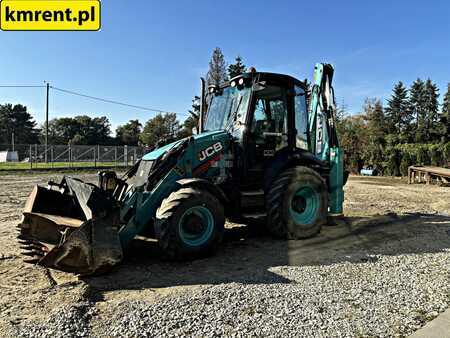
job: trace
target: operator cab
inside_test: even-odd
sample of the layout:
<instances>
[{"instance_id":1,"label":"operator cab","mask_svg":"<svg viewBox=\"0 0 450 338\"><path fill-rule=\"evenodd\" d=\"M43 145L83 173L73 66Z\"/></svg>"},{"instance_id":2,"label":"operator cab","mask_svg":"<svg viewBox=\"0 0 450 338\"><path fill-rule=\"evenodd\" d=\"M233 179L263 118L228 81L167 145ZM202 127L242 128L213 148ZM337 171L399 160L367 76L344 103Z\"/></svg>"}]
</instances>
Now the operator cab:
<instances>
[{"instance_id":1,"label":"operator cab","mask_svg":"<svg viewBox=\"0 0 450 338\"><path fill-rule=\"evenodd\" d=\"M236 164L240 179L239 186L243 189L265 189L266 173L273 168L281 166L286 157L300 149L308 151L308 118L306 100L306 87L304 83L288 75L258 72L252 72L243 74L232 79L220 87L210 85L205 104L204 131L221 130L226 130L235 137L237 159ZM238 154L244 154L241 158Z\"/></svg>"}]
</instances>

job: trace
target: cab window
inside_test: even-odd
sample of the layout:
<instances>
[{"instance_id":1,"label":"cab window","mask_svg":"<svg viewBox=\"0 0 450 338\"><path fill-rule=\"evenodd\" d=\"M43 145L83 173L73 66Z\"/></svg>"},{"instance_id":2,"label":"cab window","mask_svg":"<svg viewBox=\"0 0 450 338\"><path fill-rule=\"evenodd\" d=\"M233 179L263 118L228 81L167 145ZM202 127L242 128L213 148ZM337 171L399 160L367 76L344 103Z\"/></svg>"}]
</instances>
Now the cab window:
<instances>
[{"instance_id":1,"label":"cab window","mask_svg":"<svg viewBox=\"0 0 450 338\"><path fill-rule=\"evenodd\" d=\"M252 132L255 137L255 140L257 144L267 143L269 140L276 143L276 149L280 149L286 145L283 137L274 135L264 135L268 133L285 134L287 129L287 125L286 121L287 117L287 110L285 90L279 87L270 86L257 93L252 125Z\"/></svg>"},{"instance_id":2,"label":"cab window","mask_svg":"<svg viewBox=\"0 0 450 338\"><path fill-rule=\"evenodd\" d=\"M308 133L308 120L306 102L306 98L305 91L301 87L295 86L295 100L294 104L295 110L295 127L297 131L296 140L296 147L303 149L308 150L308 141L307 137Z\"/></svg>"}]
</instances>

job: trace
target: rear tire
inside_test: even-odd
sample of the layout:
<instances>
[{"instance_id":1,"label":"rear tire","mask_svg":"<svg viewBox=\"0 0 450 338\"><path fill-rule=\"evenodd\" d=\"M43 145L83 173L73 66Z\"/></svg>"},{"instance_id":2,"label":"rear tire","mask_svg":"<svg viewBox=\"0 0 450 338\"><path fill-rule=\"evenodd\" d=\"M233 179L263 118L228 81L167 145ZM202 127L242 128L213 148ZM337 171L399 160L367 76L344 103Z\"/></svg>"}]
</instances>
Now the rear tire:
<instances>
[{"instance_id":1,"label":"rear tire","mask_svg":"<svg viewBox=\"0 0 450 338\"><path fill-rule=\"evenodd\" d=\"M266 201L267 213L267 228L274 237L285 239L301 239L311 237L317 234L320 230L322 225L326 223L328 208L328 197L326 185L322 177L315 171L307 167L299 166L285 170L279 177L274 180L268 193Z\"/></svg>"},{"instance_id":2,"label":"rear tire","mask_svg":"<svg viewBox=\"0 0 450 338\"><path fill-rule=\"evenodd\" d=\"M155 232L158 239L160 247L166 257L173 260L188 260L207 256L215 251L222 239L224 230L224 224L225 220L223 207L217 198L209 192L195 188L186 187L172 193L162 202L156 213Z\"/></svg>"}]
</instances>

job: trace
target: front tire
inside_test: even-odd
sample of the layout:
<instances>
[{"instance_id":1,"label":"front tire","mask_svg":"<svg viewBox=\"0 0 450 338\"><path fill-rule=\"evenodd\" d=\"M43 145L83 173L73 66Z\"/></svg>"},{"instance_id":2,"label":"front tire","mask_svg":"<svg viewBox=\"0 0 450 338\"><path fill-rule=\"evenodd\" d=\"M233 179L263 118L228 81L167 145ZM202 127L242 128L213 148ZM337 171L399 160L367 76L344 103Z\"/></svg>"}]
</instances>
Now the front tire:
<instances>
[{"instance_id":1,"label":"front tire","mask_svg":"<svg viewBox=\"0 0 450 338\"><path fill-rule=\"evenodd\" d=\"M224 230L224 224L225 220L223 206L215 196L208 192L200 189L187 187L171 193L162 203L156 213L155 231L159 241L159 245L165 256L173 260L185 260L198 258L207 256L215 251L222 239Z\"/></svg>"},{"instance_id":2,"label":"front tire","mask_svg":"<svg viewBox=\"0 0 450 338\"><path fill-rule=\"evenodd\" d=\"M267 195L266 203L267 211L267 227L270 233L276 238L289 239L302 239L314 236L320 231L322 225L326 223L328 207L328 196L325 182L321 176L315 171L307 167L300 166L286 169L273 183Z\"/></svg>"}]
</instances>

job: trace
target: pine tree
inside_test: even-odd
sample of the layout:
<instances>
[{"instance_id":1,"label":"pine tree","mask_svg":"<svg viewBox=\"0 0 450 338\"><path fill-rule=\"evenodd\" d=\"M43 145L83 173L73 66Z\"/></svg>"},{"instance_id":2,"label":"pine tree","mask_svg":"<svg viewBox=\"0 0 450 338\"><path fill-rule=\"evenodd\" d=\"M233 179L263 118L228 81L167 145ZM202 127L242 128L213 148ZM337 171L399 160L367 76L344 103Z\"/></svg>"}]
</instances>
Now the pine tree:
<instances>
[{"instance_id":1,"label":"pine tree","mask_svg":"<svg viewBox=\"0 0 450 338\"><path fill-rule=\"evenodd\" d=\"M336 114L335 118L337 123L338 123L344 119L346 117L347 113L348 107L343 98L341 102L341 103L336 105Z\"/></svg>"},{"instance_id":2,"label":"pine tree","mask_svg":"<svg viewBox=\"0 0 450 338\"><path fill-rule=\"evenodd\" d=\"M191 104L192 109L190 110L189 111L190 116L186 118L186 119L183 123L183 125L179 132L178 137L183 138L189 136L193 134L193 129L197 129L199 120L201 104L200 103L201 98L200 97L196 95L192 101L192 106Z\"/></svg>"},{"instance_id":3,"label":"pine tree","mask_svg":"<svg viewBox=\"0 0 450 338\"><path fill-rule=\"evenodd\" d=\"M412 115L409 109L408 104L408 91L400 80L393 88L393 93L391 97L388 101L388 106L386 109L386 113L388 124L388 129L390 133L394 133L401 136L404 141L406 135L405 134L409 128L410 124L412 120Z\"/></svg>"},{"instance_id":4,"label":"pine tree","mask_svg":"<svg viewBox=\"0 0 450 338\"><path fill-rule=\"evenodd\" d=\"M223 82L227 80L226 64L224 56L220 48L216 47L213 51L211 59L209 63L209 69L207 75L207 85L219 85Z\"/></svg>"},{"instance_id":5,"label":"pine tree","mask_svg":"<svg viewBox=\"0 0 450 338\"><path fill-rule=\"evenodd\" d=\"M418 143L423 143L426 137L425 122L426 117L425 100L425 84L419 77L411 86L410 90L409 101L409 108L411 113L414 117L415 121L414 141Z\"/></svg>"},{"instance_id":6,"label":"pine tree","mask_svg":"<svg viewBox=\"0 0 450 338\"><path fill-rule=\"evenodd\" d=\"M200 105L201 98L198 96L196 94L192 100L192 106L191 104L192 109L190 111L189 109L189 114L195 118L199 119L198 118L200 114L201 103Z\"/></svg>"},{"instance_id":7,"label":"pine tree","mask_svg":"<svg viewBox=\"0 0 450 338\"><path fill-rule=\"evenodd\" d=\"M426 113L425 124L425 128L426 135L425 142L436 141L439 137L439 119L440 121L439 112L439 105L438 100L439 94L439 90L436 84L432 83L432 82L429 78L425 84L425 107Z\"/></svg>"},{"instance_id":8,"label":"pine tree","mask_svg":"<svg viewBox=\"0 0 450 338\"><path fill-rule=\"evenodd\" d=\"M443 100L441 119L440 124L441 138L443 142L450 142L450 83L448 83L447 90Z\"/></svg>"},{"instance_id":9,"label":"pine tree","mask_svg":"<svg viewBox=\"0 0 450 338\"><path fill-rule=\"evenodd\" d=\"M381 101L378 99L366 99L363 109L367 125L368 143L364 157L368 163L375 166L379 171L382 166L382 163L384 159L384 150L386 143L385 136L386 138L386 120L383 107Z\"/></svg>"},{"instance_id":10,"label":"pine tree","mask_svg":"<svg viewBox=\"0 0 450 338\"><path fill-rule=\"evenodd\" d=\"M367 128L369 133L377 138L384 137L386 132L386 119L381 101L378 99L366 99L364 107L364 112L366 116L367 122Z\"/></svg>"},{"instance_id":11,"label":"pine tree","mask_svg":"<svg viewBox=\"0 0 450 338\"><path fill-rule=\"evenodd\" d=\"M238 55L235 60L236 61L234 64L230 64L228 67L228 75L230 79L231 79L246 72L246 67L242 62L242 58Z\"/></svg>"}]
</instances>

